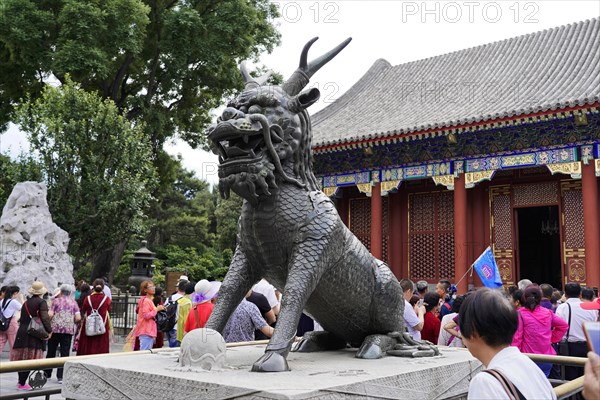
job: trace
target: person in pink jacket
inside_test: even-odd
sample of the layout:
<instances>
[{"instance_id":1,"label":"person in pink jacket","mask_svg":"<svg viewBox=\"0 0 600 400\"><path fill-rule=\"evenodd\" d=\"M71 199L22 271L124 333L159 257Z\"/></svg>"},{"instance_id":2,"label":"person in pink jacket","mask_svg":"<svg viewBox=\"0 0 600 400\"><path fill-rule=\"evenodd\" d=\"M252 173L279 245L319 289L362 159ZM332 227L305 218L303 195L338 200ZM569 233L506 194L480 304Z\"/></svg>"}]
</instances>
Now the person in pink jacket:
<instances>
[{"instance_id":1,"label":"person in pink jacket","mask_svg":"<svg viewBox=\"0 0 600 400\"><path fill-rule=\"evenodd\" d=\"M555 315L552 311L540 306L542 296L542 292L539 286L535 284L530 284L525 290L523 294L522 301L523 307L518 310L519 318L519 324L516 332L513 337L512 346L518 347L522 353L555 355L556 353L551 344L559 342L566 332L568 328L568 324L561 318ZM548 378L548 376L552 367L551 363L536 363Z\"/></svg>"},{"instance_id":2,"label":"person in pink jacket","mask_svg":"<svg viewBox=\"0 0 600 400\"><path fill-rule=\"evenodd\" d=\"M138 316L135 331L135 336L139 337L140 345L140 350L148 350L152 349L157 333L157 328L155 320L155 317L158 311L164 310L164 305L155 306L152 300L155 292L155 284L149 280L141 283L140 288L140 293L142 296L138 303Z\"/></svg>"}]
</instances>

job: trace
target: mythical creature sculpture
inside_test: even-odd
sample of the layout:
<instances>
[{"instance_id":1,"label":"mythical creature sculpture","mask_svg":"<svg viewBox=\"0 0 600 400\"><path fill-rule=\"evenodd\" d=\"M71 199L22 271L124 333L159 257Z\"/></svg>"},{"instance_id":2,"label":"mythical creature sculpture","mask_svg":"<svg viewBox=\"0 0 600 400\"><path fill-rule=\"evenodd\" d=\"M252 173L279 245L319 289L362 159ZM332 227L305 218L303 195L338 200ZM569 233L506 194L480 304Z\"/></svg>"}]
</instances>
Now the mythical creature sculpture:
<instances>
[{"instance_id":1,"label":"mythical creature sculpture","mask_svg":"<svg viewBox=\"0 0 600 400\"><path fill-rule=\"evenodd\" d=\"M295 350L299 351L344 348L347 343L359 348L357 358L380 358L390 349L390 354L402 352L402 346L413 345L408 351L413 355L433 355L433 350L421 347L402 334L404 301L401 287L388 267L373 256L342 222L332 201L321 191L312 170L311 126L307 108L319 99L319 90L314 88L301 92L315 72L332 59L350 42L350 38L313 62L307 63L308 49L318 38L314 38L306 44L301 54L299 67L282 86L265 85L268 75L255 79L250 76L242 62L241 71L246 83L245 90L229 104L215 123L208 128L207 134L219 159L219 190L226 199L232 190L244 199L239 224L238 244L215 307L206 326L222 332L231 314L254 283L264 277L284 294L276 328L263 356L253 364L252 371L269 372L289 370L286 358L291 348L300 316L304 310L321 324L326 331L306 334Z\"/></svg>"}]
</instances>

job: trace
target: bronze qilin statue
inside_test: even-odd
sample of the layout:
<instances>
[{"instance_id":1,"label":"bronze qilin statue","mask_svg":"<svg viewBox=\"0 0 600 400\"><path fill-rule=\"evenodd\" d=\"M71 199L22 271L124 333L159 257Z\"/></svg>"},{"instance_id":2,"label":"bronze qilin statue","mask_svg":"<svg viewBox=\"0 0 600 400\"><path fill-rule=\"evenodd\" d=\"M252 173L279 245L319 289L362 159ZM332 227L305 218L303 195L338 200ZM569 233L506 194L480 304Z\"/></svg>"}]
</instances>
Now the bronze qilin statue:
<instances>
[{"instance_id":1,"label":"bronze qilin statue","mask_svg":"<svg viewBox=\"0 0 600 400\"><path fill-rule=\"evenodd\" d=\"M244 199L239 224L238 245L207 327L222 332L231 314L254 283L264 277L284 294L276 328L263 356L253 364L252 371L269 372L289 370L286 358L294 341L297 325L303 310L319 322L326 331L308 333L294 351L310 351L345 348L347 344L359 348L357 358L379 358L387 353L426 352L433 354L434 350L420 347L403 333L404 298L399 283L388 267L373 256L342 222L332 201L321 191L312 170L311 123L306 109L320 98L319 89L313 88L302 92L314 73L333 58L349 43L348 39L329 52L309 63L306 56L316 37L306 44L301 54L299 67L282 86L265 85L268 75L255 79L251 77L242 62L241 71L246 83L244 91L228 105L216 122L208 128L207 135L219 157L219 191L226 199L232 190Z\"/></svg>"}]
</instances>

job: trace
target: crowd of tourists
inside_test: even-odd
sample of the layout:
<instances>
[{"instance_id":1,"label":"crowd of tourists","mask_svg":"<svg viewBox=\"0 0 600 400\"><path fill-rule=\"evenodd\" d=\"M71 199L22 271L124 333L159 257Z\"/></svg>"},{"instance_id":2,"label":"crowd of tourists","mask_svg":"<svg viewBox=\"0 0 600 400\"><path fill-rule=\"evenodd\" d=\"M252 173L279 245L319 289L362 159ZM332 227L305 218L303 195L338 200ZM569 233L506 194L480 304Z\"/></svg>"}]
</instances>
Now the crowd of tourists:
<instances>
[{"instance_id":1,"label":"crowd of tourists","mask_svg":"<svg viewBox=\"0 0 600 400\"><path fill-rule=\"evenodd\" d=\"M455 286L445 279L439 282L431 292L426 281L414 283L406 278L400 282L405 298L404 322L409 334L415 339L428 341L441 346L465 347L485 365L486 369L471 380L469 391L469 399L547 399L556 398L549 379L573 380L585 374L584 395L586 399L600 399L600 356L588 351L588 344L583 325L600 321L598 292L574 282L567 283L562 293L548 284L539 285L525 279L503 291L484 288L458 294ZM561 355L588 358L585 368L570 366L562 367L549 363L535 363L522 353L546 355Z\"/></svg>"},{"instance_id":2,"label":"crowd of tourists","mask_svg":"<svg viewBox=\"0 0 600 400\"><path fill-rule=\"evenodd\" d=\"M31 360L46 358L109 353L111 343L114 343L114 331L111 316L112 294L106 278L98 278L90 284L81 280L76 286L63 284L51 294L42 282L34 281L24 295L17 286L5 286L1 288L0 301L0 354L8 344L10 361ZM123 351L144 350L163 347L165 342L170 347L178 347L186 334L192 330L205 327L221 287L221 282L202 280L195 282L188 280L187 276L181 276L173 293L165 297L162 289L149 280L142 282L139 291L140 297L136 307L137 321L126 339ZM232 315L223 333L225 342L240 342L272 337L282 295L264 279L250 290ZM18 372L17 390L33 390L27 381L31 371ZM56 368L56 381L62 384L63 368ZM52 378L53 368L43 371L47 380Z\"/></svg>"},{"instance_id":3,"label":"crowd of tourists","mask_svg":"<svg viewBox=\"0 0 600 400\"><path fill-rule=\"evenodd\" d=\"M583 367L562 367L548 363L535 363L522 353L550 355L557 354L589 358L585 368L586 399L600 398L600 357L588 351L588 344L583 329L585 322L599 322L600 301L597 292L573 282L565 284L563 293L546 284L538 285L526 279L504 291L483 288L462 294L448 280L440 280L432 289L426 281L413 282L405 278L400 281L405 301L404 326L413 338L442 346L465 347L487 367L470 381L469 395L471 399L556 398L548 379L575 379L585 373ZM24 297L17 286L2 287L0 298L0 353L8 343L11 361L40 359L61 356L109 353L113 332L111 313L112 294L105 278L95 280L90 284L80 281L76 287L64 283L50 295L42 282L34 281ZM123 351L147 350L164 346L178 347L188 332L206 326L221 287L221 282L204 280L194 282L181 275L174 291L168 295L150 280L141 283L139 300L136 307L137 321L127 338ZM242 342L268 338L273 335L281 302L282 294L264 279L248 291L233 313L223 332L225 342ZM305 331L322 329L317 322L303 314L297 333L301 336ZM18 372L17 389L32 390L27 382L29 371ZM63 368L56 368L56 380L62 384ZM44 372L48 380L52 377L52 368ZM311 321L310 328L303 327L307 320Z\"/></svg>"}]
</instances>

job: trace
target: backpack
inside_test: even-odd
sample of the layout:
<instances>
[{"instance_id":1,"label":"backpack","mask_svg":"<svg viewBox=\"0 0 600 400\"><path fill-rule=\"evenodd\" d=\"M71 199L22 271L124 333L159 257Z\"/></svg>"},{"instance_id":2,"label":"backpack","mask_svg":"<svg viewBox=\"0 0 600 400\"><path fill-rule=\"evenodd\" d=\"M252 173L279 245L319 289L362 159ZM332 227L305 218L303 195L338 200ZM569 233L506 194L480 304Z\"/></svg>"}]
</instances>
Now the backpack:
<instances>
[{"instance_id":1,"label":"backpack","mask_svg":"<svg viewBox=\"0 0 600 400\"><path fill-rule=\"evenodd\" d=\"M91 302L90 296L88 296L87 299L91 309L92 309L91 313L86 317L85 330L86 336L96 336L104 334L106 331L105 325L107 320L102 318L98 311L101 308L107 297L105 296L99 305L98 309L94 309Z\"/></svg>"},{"instance_id":2,"label":"backpack","mask_svg":"<svg viewBox=\"0 0 600 400\"><path fill-rule=\"evenodd\" d=\"M165 306L165 310L160 311L157 313L155 318L158 331L169 332L175 327L178 303L170 298Z\"/></svg>"},{"instance_id":3,"label":"backpack","mask_svg":"<svg viewBox=\"0 0 600 400\"><path fill-rule=\"evenodd\" d=\"M13 299L9 299L9 301L3 306L5 307L0 308L0 331L7 331L9 327L12 317L6 318L3 313L6 309L12 300Z\"/></svg>"}]
</instances>

